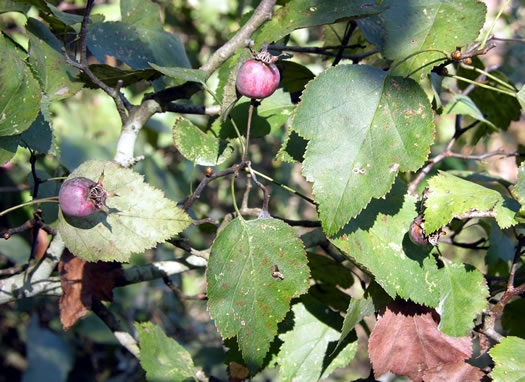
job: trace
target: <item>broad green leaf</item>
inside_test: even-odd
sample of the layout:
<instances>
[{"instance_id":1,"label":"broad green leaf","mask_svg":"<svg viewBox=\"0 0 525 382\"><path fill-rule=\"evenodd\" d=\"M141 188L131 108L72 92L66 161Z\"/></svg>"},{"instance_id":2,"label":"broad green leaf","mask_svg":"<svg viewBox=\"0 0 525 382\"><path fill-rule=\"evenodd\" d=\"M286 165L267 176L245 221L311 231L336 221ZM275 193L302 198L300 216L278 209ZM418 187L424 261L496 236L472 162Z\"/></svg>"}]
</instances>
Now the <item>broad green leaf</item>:
<instances>
[{"instance_id":1,"label":"broad green leaf","mask_svg":"<svg viewBox=\"0 0 525 382\"><path fill-rule=\"evenodd\" d=\"M463 47L473 42L478 36L485 21L486 7L483 2L476 0L466 0L462 1L450 0L388 0L386 5L388 9L375 18L384 31L384 44L381 52L388 58L398 62L417 52L434 49L452 52L458 47ZM419 69L412 77L420 79L430 72L433 66L443 62L427 65L437 59L445 59L443 53L433 51L417 54L401 64L394 70L396 75L405 76Z\"/></svg>"},{"instance_id":2,"label":"broad green leaf","mask_svg":"<svg viewBox=\"0 0 525 382\"><path fill-rule=\"evenodd\" d=\"M14 157L17 151L18 147L19 140L19 136L11 136L5 137L5 136L0 138L0 166L4 165Z\"/></svg>"},{"instance_id":3,"label":"broad green leaf","mask_svg":"<svg viewBox=\"0 0 525 382\"><path fill-rule=\"evenodd\" d=\"M30 18L27 23L27 30L29 33L29 61L35 71L41 87L48 97L50 101L57 100L69 97L73 95L83 87L83 83L75 78L78 74L79 70L67 64L64 55L61 50L62 44L43 23L35 19Z\"/></svg>"},{"instance_id":4,"label":"broad green leaf","mask_svg":"<svg viewBox=\"0 0 525 382\"><path fill-rule=\"evenodd\" d=\"M19 12L24 13L28 11L31 5L18 3L12 0L0 0L0 15L1 13L12 12Z\"/></svg>"},{"instance_id":5,"label":"broad green leaf","mask_svg":"<svg viewBox=\"0 0 525 382\"><path fill-rule=\"evenodd\" d=\"M284 162L293 163L302 162L307 147L308 141L303 138L290 128L287 132L286 138L275 158Z\"/></svg>"},{"instance_id":6,"label":"broad green leaf","mask_svg":"<svg viewBox=\"0 0 525 382\"><path fill-rule=\"evenodd\" d=\"M74 361L74 354L69 343L60 336L48 329L40 327L39 320L35 313L32 318L27 329L27 357L28 365L21 382L45 382L49 381L62 382L67 381L69 373L73 367Z\"/></svg>"},{"instance_id":7,"label":"broad green leaf","mask_svg":"<svg viewBox=\"0 0 525 382\"><path fill-rule=\"evenodd\" d=\"M129 169L122 168L114 162L93 160L85 162L71 173L68 179L76 177L85 177L96 182L103 171L104 177L103 185L105 189L116 194L105 199L109 212L100 211L86 218L65 217L60 211L58 229L68 249L77 256L90 261L117 261L124 262L128 261L132 253L139 253L149 249L183 231L191 222L191 218L176 206L175 202L165 198L163 193L144 182L142 176Z\"/></svg>"},{"instance_id":8,"label":"broad green leaf","mask_svg":"<svg viewBox=\"0 0 525 382\"><path fill-rule=\"evenodd\" d=\"M512 260L514 256L514 242L507 236L503 230L502 231L494 220L490 227L490 231L489 238L490 246L487 252L485 259L486 264L496 264L499 260L503 260L505 262Z\"/></svg>"},{"instance_id":9,"label":"broad green leaf","mask_svg":"<svg viewBox=\"0 0 525 382\"><path fill-rule=\"evenodd\" d=\"M373 1L364 0L346 1L335 3L330 0L318 0L314 3L307 0L291 0L284 6L276 11L270 21L264 24L259 33L255 34L256 47L261 47L264 41L270 43L281 39L296 29L312 27L318 25L330 24L343 18L351 18L364 17L377 14L384 10L384 6L378 5Z\"/></svg>"},{"instance_id":10,"label":"broad green leaf","mask_svg":"<svg viewBox=\"0 0 525 382\"><path fill-rule=\"evenodd\" d=\"M157 65L153 63L148 63L151 67L165 75L181 81L191 81L205 84L207 75L205 71L198 69L191 69L180 67L165 67Z\"/></svg>"},{"instance_id":11,"label":"broad green leaf","mask_svg":"<svg viewBox=\"0 0 525 382\"><path fill-rule=\"evenodd\" d=\"M122 22L149 29L155 29L162 30L162 24L160 18L160 5L149 0L122 0L120 3L120 7Z\"/></svg>"},{"instance_id":12,"label":"broad green leaf","mask_svg":"<svg viewBox=\"0 0 525 382\"><path fill-rule=\"evenodd\" d=\"M455 94L455 100L446 105L443 110L443 114L468 115L475 119L485 123L490 126L496 131L498 130L495 125L484 117L484 116L473 101L467 96L459 94Z\"/></svg>"},{"instance_id":13,"label":"broad green leaf","mask_svg":"<svg viewBox=\"0 0 525 382\"><path fill-rule=\"evenodd\" d=\"M292 128L304 138L309 140L303 164L303 173L309 181L313 182L313 192L318 203L323 228L328 235L334 234L365 207L372 198L380 198L388 192L398 172L417 170L427 158L433 138L432 110L425 94L418 84L411 80L388 76L386 72L378 68L364 65L340 65L325 72L307 85L297 109Z\"/></svg>"},{"instance_id":14,"label":"broad green leaf","mask_svg":"<svg viewBox=\"0 0 525 382\"><path fill-rule=\"evenodd\" d=\"M173 128L173 136L174 144L182 155L187 159L194 162L199 165L208 166L215 166L221 164L231 156L233 152L233 146L227 142L203 132L189 120L182 118L177 119Z\"/></svg>"},{"instance_id":15,"label":"broad green leaf","mask_svg":"<svg viewBox=\"0 0 525 382\"><path fill-rule=\"evenodd\" d=\"M425 219L425 228L428 234L447 224L454 218L470 212L492 212L495 216L496 220L501 228L507 228L518 223L515 219L516 212L520 209L518 203L512 199L496 191L457 177L445 172L439 172L439 174L429 179L429 189L428 198L425 203L426 208L424 213Z\"/></svg>"},{"instance_id":16,"label":"broad green leaf","mask_svg":"<svg viewBox=\"0 0 525 382\"><path fill-rule=\"evenodd\" d=\"M467 336L474 325L474 318L483 311L487 307L488 290L482 273L476 270L467 270L463 264L452 264L450 265L445 265L437 274L429 278L439 286L440 298L440 304L438 310L441 317L439 328L445 334L456 337L460 337Z\"/></svg>"},{"instance_id":17,"label":"broad green leaf","mask_svg":"<svg viewBox=\"0 0 525 382\"><path fill-rule=\"evenodd\" d=\"M93 64L88 66L96 77L110 87L115 87L118 81L122 80L122 87L126 87L142 80L156 80L160 75L156 70L152 69L127 70L104 64ZM79 76L80 80L82 80L88 88L98 88L84 72L81 72Z\"/></svg>"},{"instance_id":18,"label":"broad green leaf","mask_svg":"<svg viewBox=\"0 0 525 382\"><path fill-rule=\"evenodd\" d=\"M150 322L144 323L135 323L139 338L140 354L140 362L146 373L147 380L151 382L164 381L184 382L197 380L192 358L189 352L175 340L167 336L160 327Z\"/></svg>"},{"instance_id":19,"label":"broad green leaf","mask_svg":"<svg viewBox=\"0 0 525 382\"><path fill-rule=\"evenodd\" d=\"M518 100L523 110L525 110L525 85L523 85L519 91L517 95L518 95Z\"/></svg>"},{"instance_id":20,"label":"broad green leaf","mask_svg":"<svg viewBox=\"0 0 525 382\"><path fill-rule=\"evenodd\" d=\"M107 55L113 56L129 65L132 69L145 69L150 67L150 62L163 66L170 66L191 67L183 46L178 37L174 35L157 28L151 29L119 22L105 22L103 23L95 23L90 26L88 31L87 40L88 47L100 62L104 62L104 56ZM107 36L112 36L112 38L107 38Z\"/></svg>"},{"instance_id":21,"label":"broad green leaf","mask_svg":"<svg viewBox=\"0 0 525 382\"><path fill-rule=\"evenodd\" d=\"M491 376L495 382L521 382L525 380L525 339L511 336L508 336L490 350L489 353L496 365L492 371Z\"/></svg>"},{"instance_id":22,"label":"broad green leaf","mask_svg":"<svg viewBox=\"0 0 525 382\"><path fill-rule=\"evenodd\" d=\"M260 367L270 347L270 343L277 333L277 324L283 320L289 309L290 300L306 292L308 288L309 273L306 256L302 243L292 228L282 221L271 218L263 218L247 221L241 218L236 218L219 233L212 247L207 272L207 290L209 311L224 339L236 336L243 356L252 372ZM282 277L275 276L276 268Z\"/></svg>"},{"instance_id":23,"label":"broad green leaf","mask_svg":"<svg viewBox=\"0 0 525 382\"><path fill-rule=\"evenodd\" d=\"M337 368L347 366L353 358L357 350L357 339L355 335L346 342L344 347L335 354L330 356L339 337L340 317L323 306L309 302L306 306L301 303L295 304L292 308L294 315L294 324L293 329L278 336L283 342L276 360L280 364L279 381L317 381L322 378L326 378Z\"/></svg>"},{"instance_id":24,"label":"broad green leaf","mask_svg":"<svg viewBox=\"0 0 525 382\"><path fill-rule=\"evenodd\" d=\"M358 217L350 221L345 228L329 240L354 261L367 269L374 277L376 282L393 298L397 296L422 304L434 307L438 305L440 293L437 284L429 278L437 271L434 260L422 249L414 245L408 237L408 230L412 221L417 215L415 197L405 196L406 186L399 181L394 184L392 191L383 199L374 200Z\"/></svg>"},{"instance_id":25,"label":"broad green leaf","mask_svg":"<svg viewBox=\"0 0 525 382\"><path fill-rule=\"evenodd\" d=\"M276 65L277 65L280 70L281 74L281 83L288 91L290 93L302 92L308 82L312 80L315 76L307 67L291 61L286 60L284 61L277 61Z\"/></svg>"},{"instance_id":26,"label":"broad green leaf","mask_svg":"<svg viewBox=\"0 0 525 382\"><path fill-rule=\"evenodd\" d=\"M41 90L28 65L21 59L17 55L16 49L10 44L4 36L0 34L0 52L2 52L2 60L0 60L0 136L8 136L17 135L28 129L36 118L40 108Z\"/></svg>"},{"instance_id":27,"label":"broad green leaf","mask_svg":"<svg viewBox=\"0 0 525 382\"><path fill-rule=\"evenodd\" d=\"M55 17L56 17L65 24L71 26L76 24L80 24L84 18L80 15L78 15L70 13L63 12L53 5L49 3L47 3L47 5ZM78 31L80 30L79 28Z\"/></svg>"},{"instance_id":28,"label":"broad green leaf","mask_svg":"<svg viewBox=\"0 0 525 382\"><path fill-rule=\"evenodd\" d=\"M29 147L33 150L40 153L46 154L54 151L55 147L53 147L53 136L52 129L49 123L45 119L41 112L33 123L30 128L23 132L20 136L20 145L25 147Z\"/></svg>"},{"instance_id":29,"label":"broad green leaf","mask_svg":"<svg viewBox=\"0 0 525 382\"><path fill-rule=\"evenodd\" d=\"M518 170L518 177L517 182L513 190L513 195L515 196L522 206L525 206L525 162L523 163L522 163Z\"/></svg>"}]
</instances>

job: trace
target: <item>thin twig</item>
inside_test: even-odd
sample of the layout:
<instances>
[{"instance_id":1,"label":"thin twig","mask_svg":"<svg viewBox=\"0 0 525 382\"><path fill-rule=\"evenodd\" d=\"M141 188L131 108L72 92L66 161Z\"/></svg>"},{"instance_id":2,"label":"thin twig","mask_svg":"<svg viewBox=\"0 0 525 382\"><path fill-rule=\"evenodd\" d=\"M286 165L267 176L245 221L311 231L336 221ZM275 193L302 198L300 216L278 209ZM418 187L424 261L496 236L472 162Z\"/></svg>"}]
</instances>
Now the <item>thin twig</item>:
<instances>
[{"instance_id":1,"label":"thin twig","mask_svg":"<svg viewBox=\"0 0 525 382\"><path fill-rule=\"evenodd\" d=\"M268 191L266 187L261 183L257 180L257 178L255 174L251 168L251 164L248 160L247 165L247 167L253 179L253 180L256 184L263 192L263 204L261 213L261 217L270 217L269 210L269 200L270 196Z\"/></svg>"},{"instance_id":2,"label":"thin twig","mask_svg":"<svg viewBox=\"0 0 525 382\"><path fill-rule=\"evenodd\" d=\"M341 46L332 64L332 66L336 66L341 60L345 49L345 47L348 43L351 37L357 26L357 23L352 20L348 22L343 39L341 43Z\"/></svg>"},{"instance_id":3,"label":"thin twig","mask_svg":"<svg viewBox=\"0 0 525 382\"><path fill-rule=\"evenodd\" d=\"M338 53L334 52L327 51L328 47L323 48L315 47L303 47L280 45L273 44L269 45L269 49L280 51L286 51L302 53L306 53L322 55L332 57L337 57ZM380 52L376 49L370 51L357 54L342 54L341 58L349 59L356 63L369 56L379 53Z\"/></svg>"}]
</instances>

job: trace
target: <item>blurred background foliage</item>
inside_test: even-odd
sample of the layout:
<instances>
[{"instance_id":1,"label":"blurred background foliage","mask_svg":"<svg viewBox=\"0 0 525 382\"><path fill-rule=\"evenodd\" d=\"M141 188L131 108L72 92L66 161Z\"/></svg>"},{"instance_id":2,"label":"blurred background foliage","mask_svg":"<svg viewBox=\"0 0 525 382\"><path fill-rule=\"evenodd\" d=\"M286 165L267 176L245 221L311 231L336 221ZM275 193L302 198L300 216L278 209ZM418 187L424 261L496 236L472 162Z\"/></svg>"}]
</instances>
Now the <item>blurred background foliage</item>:
<instances>
[{"instance_id":1,"label":"blurred background foliage","mask_svg":"<svg viewBox=\"0 0 525 382\"><path fill-rule=\"evenodd\" d=\"M137 360L121 348L108 328L91 313L65 334L59 323L57 297L40 297L13 302L0 309L0 381L50 382L71 381L144 381L144 373ZM179 301L160 279L116 289L110 308L130 331L134 331L133 322L149 320L163 326L167 334L174 337L190 351L196 364L208 374L225 380L224 353L220 338L206 310L204 301ZM84 89L73 97L52 103L50 107L56 155L39 156L36 163L41 178L63 176L88 159L109 159L113 157L120 130L120 120L111 98L101 91ZM197 68L238 29L243 16L259 3L255 0L159 0L165 30L179 35L193 69ZM180 202L204 175L204 169L184 159L174 147L171 130L177 114L165 113L154 115L140 135L135 152L145 158L134 167L150 184L164 191L169 198ZM256 168L303 193L310 195L310 187L301 175L301 165L275 160L286 132L286 118L271 124L271 133L254 141L252 160ZM32 182L29 151L20 147L15 157L0 169L0 210L31 199L30 186ZM524 119L503 131L475 141L475 131L462 137L458 145L466 152L483 153L503 146L508 151L517 150L518 144L525 145ZM497 65L520 88L525 78L525 44L504 43L483 58L486 66ZM229 180L223 179L211 184L193 209L200 215L220 220L232 210ZM433 170L483 170L512 182L517 179L515 158L491 160L479 163L448 158ZM313 219L317 216L314 207L276 186L272 186L271 210L277 215L291 219ZM346 24L293 31L288 45L317 46L334 45ZM27 263L32 237L27 233L0 242L0 270ZM525 0L515 1L497 24L496 35L511 38L525 30ZM505 276L506 269L496 255L487 260L470 250L443 247L444 255L471 264L482 270L492 267L492 274ZM10 12L0 15L0 29L27 49L28 39L24 32L26 17L20 13ZM329 380L347 381L368 375L369 368L365 342L361 343L358 354L349 367L334 374ZM192 271L172 279L187 296L205 292L203 271ZM164 244L146 253L134 255L129 266L173 258L183 254L169 244ZM454 115L437 115L435 153L440 152L454 133ZM187 229L185 235L195 248L204 249L210 246L216 228L212 224ZM304 64L315 74L330 66L334 58L296 53L290 60ZM119 1L98 1L93 13L103 15L106 20L119 20L120 14ZM0 229L18 226L31 217L31 208L0 217ZM468 242L488 232L495 236L496 229L477 224L464 229L458 241ZM141 82L125 89L127 98L136 103L153 88L147 83ZM85 2L51 0L59 9L78 14L82 13ZM211 127L214 117L188 116L190 120L202 129ZM57 195L59 183L49 182L42 185L40 197ZM56 205L42 207L46 224L56 221ZM489 24L504 1L489 0ZM212 98L200 92L190 100L196 104L212 104ZM499 232L502 250L512 244L509 238ZM355 43L370 47L360 33L354 33ZM455 89L455 81L443 80L442 88ZM264 380L273 376L270 369L253 380ZM112 57L106 57L106 63L127 67ZM241 178L237 185L239 201L244 188ZM219 80L215 74L208 83L213 88ZM37 18L38 12L31 8L26 15ZM375 56L367 60L376 65L382 58ZM237 158L230 158L221 168L229 167ZM252 195L255 207L261 199L261 195ZM355 293L360 293L358 283L354 283ZM515 309L525 311L525 307L516 305ZM512 328L515 323L511 321L505 324ZM364 48L359 48L351 53L360 53ZM284 94L278 91L273 98Z\"/></svg>"}]
</instances>

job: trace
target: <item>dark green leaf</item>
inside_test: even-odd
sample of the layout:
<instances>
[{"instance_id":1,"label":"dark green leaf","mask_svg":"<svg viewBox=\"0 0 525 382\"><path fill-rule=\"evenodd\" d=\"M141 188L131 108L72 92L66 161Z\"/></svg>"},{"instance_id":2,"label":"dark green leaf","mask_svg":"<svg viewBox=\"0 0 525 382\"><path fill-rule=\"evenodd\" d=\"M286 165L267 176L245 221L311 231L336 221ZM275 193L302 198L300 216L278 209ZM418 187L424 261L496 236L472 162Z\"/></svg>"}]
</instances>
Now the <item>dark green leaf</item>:
<instances>
[{"instance_id":1,"label":"dark green leaf","mask_svg":"<svg viewBox=\"0 0 525 382\"><path fill-rule=\"evenodd\" d=\"M287 133L286 139L283 143L280 150L276 156L276 159L280 160L285 162L292 163L302 162L304 157L308 141L303 138L290 128Z\"/></svg>"},{"instance_id":2,"label":"dark green leaf","mask_svg":"<svg viewBox=\"0 0 525 382\"><path fill-rule=\"evenodd\" d=\"M18 12L25 13L29 10L30 6L31 5L18 3L17 2L10 0L0 0L0 15L1 13L12 12Z\"/></svg>"},{"instance_id":3,"label":"dark green leaf","mask_svg":"<svg viewBox=\"0 0 525 382\"><path fill-rule=\"evenodd\" d=\"M88 66L96 77L110 87L115 87L118 81L122 80L122 87L126 87L143 80L152 80L157 79L160 75L156 70L152 69L126 70L104 64L93 64ZM86 87L93 88L98 88L98 85L95 85L84 72L81 72L79 77L86 85Z\"/></svg>"},{"instance_id":4,"label":"dark green leaf","mask_svg":"<svg viewBox=\"0 0 525 382\"><path fill-rule=\"evenodd\" d=\"M0 167L6 163L12 159L15 155L17 151L20 136L16 135L15 136L1 137L0 140Z\"/></svg>"},{"instance_id":5,"label":"dark green leaf","mask_svg":"<svg viewBox=\"0 0 525 382\"><path fill-rule=\"evenodd\" d=\"M20 144L26 147L28 147L37 152L45 154L54 151L53 142L53 135L52 130L50 124L46 121L41 113L40 113L37 118L33 123L30 128L20 135Z\"/></svg>"},{"instance_id":6,"label":"dark green leaf","mask_svg":"<svg viewBox=\"0 0 525 382\"><path fill-rule=\"evenodd\" d=\"M197 381L192 357L189 352L176 341L166 335L160 327L150 322L144 323L136 323L135 326L138 332L139 337L140 355L140 362L145 371L148 381L152 382L171 381L178 382Z\"/></svg>"},{"instance_id":7,"label":"dark green leaf","mask_svg":"<svg viewBox=\"0 0 525 382\"><path fill-rule=\"evenodd\" d=\"M17 135L28 129L36 118L40 107L41 91L39 86L31 71L24 61L18 57L16 50L0 33L0 50L2 53L0 63L0 136L8 136Z\"/></svg>"},{"instance_id":8,"label":"dark green leaf","mask_svg":"<svg viewBox=\"0 0 525 382\"><path fill-rule=\"evenodd\" d=\"M501 320L502 325L508 335L520 337L525 339L525 325L523 325L523 317L525 317L525 299L521 298L516 300L512 301L505 306Z\"/></svg>"},{"instance_id":9,"label":"dark green leaf","mask_svg":"<svg viewBox=\"0 0 525 382\"><path fill-rule=\"evenodd\" d=\"M207 75L205 71L198 69L191 69L180 67L165 67L149 63L150 66L156 70L167 76L183 82L188 81L198 82L205 84Z\"/></svg>"},{"instance_id":10,"label":"dark green leaf","mask_svg":"<svg viewBox=\"0 0 525 382\"><path fill-rule=\"evenodd\" d=\"M353 277L351 271L343 265L335 261L331 258L313 253L308 253L308 262L312 277L314 280L333 285L337 285L345 289L350 287L353 283Z\"/></svg>"},{"instance_id":11,"label":"dark green leaf","mask_svg":"<svg viewBox=\"0 0 525 382\"><path fill-rule=\"evenodd\" d=\"M323 72L316 80L309 82L297 108L292 128L303 137L309 140L303 164L303 173L309 181L313 182L313 191L325 232L330 235L335 233L362 210L372 199L381 197L388 192L398 172L417 170L426 160L433 138L432 110L424 91L413 80L391 77L381 69L364 65L341 65Z\"/></svg>"},{"instance_id":12,"label":"dark green leaf","mask_svg":"<svg viewBox=\"0 0 525 382\"><path fill-rule=\"evenodd\" d=\"M289 93L301 92L305 88L306 84L310 81L315 77L313 73L306 67L295 62L283 60L284 61L277 61L277 66L279 67L281 74L281 82L283 86L287 89Z\"/></svg>"},{"instance_id":13,"label":"dark green leaf","mask_svg":"<svg viewBox=\"0 0 525 382\"><path fill-rule=\"evenodd\" d=\"M277 324L283 320L289 309L290 300L306 292L308 285L309 272L305 252L301 242L292 228L282 221L270 218L263 218L247 221L241 218L236 218L219 233L212 247L207 273L209 311L224 339L236 336L244 358L252 372L261 366L270 347L270 343L277 333Z\"/></svg>"},{"instance_id":14,"label":"dark green leaf","mask_svg":"<svg viewBox=\"0 0 525 382\"><path fill-rule=\"evenodd\" d=\"M455 99L444 107L443 114L467 115L482 122L485 122L488 126L492 127L494 131L498 131L496 127L493 123L486 119L473 101L467 96L459 94L455 94Z\"/></svg>"},{"instance_id":15,"label":"dark green leaf","mask_svg":"<svg viewBox=\"0 0 525 382\"><path fill-rule=\"evenodd\" d=\"M514 256L514 244L512 240L507 236L503 230L502 231L494 220L490 227L490 233L489 237L490 245L485 258L487 264L496 264L500 259L506 262L512 260Z\"/></svg>"}]
</instances>

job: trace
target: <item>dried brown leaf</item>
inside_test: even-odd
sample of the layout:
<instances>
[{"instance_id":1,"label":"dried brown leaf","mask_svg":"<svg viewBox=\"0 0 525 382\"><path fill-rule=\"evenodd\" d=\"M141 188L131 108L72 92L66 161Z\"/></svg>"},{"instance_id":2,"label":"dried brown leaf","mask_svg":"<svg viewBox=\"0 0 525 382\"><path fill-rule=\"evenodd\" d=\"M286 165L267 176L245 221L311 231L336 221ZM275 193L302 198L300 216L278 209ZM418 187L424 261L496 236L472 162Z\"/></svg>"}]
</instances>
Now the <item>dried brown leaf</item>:
<instances>
[{"instance_id":1,"label":"dried brown leaf","mask_svg":"<svg viewBox=\"0 0 525 382\"><path fill-rule=\"evenodd\" d=\"M35 250L35 259L38 260L42 259L46 252L50 242L49 239L48 235L43 229L39 229L37 237L37 244Z\"/></svg>"},{"instance_id":2,"label":"dried brown leaf","mask_svg":"<svg viewBox=\"0 0 525 382\"><path fill-rule=\"evenodd\" d=\"M407 376L414 381L422 381L423 374L427 369L469 358L472 351L472 340L468 337L457 338L448 336L439 331L438 326L439 318L435 310L412 303L400 300L396 300L390 304L379 318L369 340L369 353L376 377L390 371L400 376Z\"/></svg>"},{"instance_id":3,"label":"dried brown leaf","mask_svg":"<svg viewBox=\"0 0 525 382\"><path fill-rule=\"evenodd\" d=\"M86 315L89 310L91 309L93 298L108 301L112 301L112 291L115 285L115 279L121 275L122 269L119 263L98 262L94 263L76 257L67 250L63 255L59 264L59 269L63 294L60 299L59 303L60 309L60 318L63 326L66 331L70 329L78 319Z\"/></svg>"},{"instance_id":4,"label":"dried brown leaf","mask_svg":"<svg viewBox=\"0 0 525 382\"><path fill-rule=\"evenodd\" d=\"M469 364L463 361L458 361L456 362L438 366L427 370L423 375L424 382L480 382L485 375L480 369Z\"/></svg>"}]
</instances>

